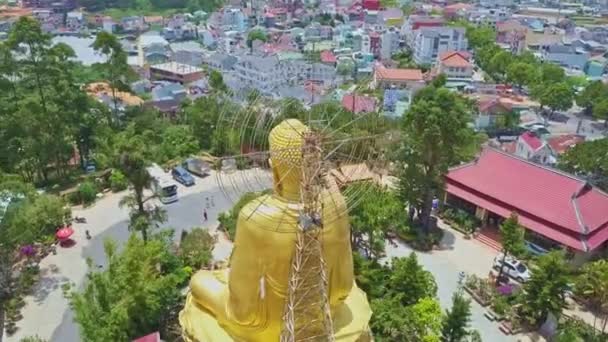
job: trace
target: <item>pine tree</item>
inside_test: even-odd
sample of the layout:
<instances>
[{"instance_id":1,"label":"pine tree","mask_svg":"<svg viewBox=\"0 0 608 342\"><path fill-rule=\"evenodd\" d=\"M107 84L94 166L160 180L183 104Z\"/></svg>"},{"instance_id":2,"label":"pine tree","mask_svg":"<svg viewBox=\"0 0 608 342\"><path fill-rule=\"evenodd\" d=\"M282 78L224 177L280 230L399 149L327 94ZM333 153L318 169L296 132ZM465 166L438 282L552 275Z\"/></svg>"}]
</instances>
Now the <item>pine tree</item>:
<instances>
[{"instance_id":1,"label":"pine tree","mask_svg":"<svg viewBox=\"0 0 608 342\"><path fill-rule=\"evenodd\" d=\"M464 298L461 292L455 292L452 298L452 306L451 310L446 310L446 314L443 321L442 334L442 340L446 342L462 342L470 333L468 329L469 326L471 313L470 300Z\"/></svg>"}]
</instances>

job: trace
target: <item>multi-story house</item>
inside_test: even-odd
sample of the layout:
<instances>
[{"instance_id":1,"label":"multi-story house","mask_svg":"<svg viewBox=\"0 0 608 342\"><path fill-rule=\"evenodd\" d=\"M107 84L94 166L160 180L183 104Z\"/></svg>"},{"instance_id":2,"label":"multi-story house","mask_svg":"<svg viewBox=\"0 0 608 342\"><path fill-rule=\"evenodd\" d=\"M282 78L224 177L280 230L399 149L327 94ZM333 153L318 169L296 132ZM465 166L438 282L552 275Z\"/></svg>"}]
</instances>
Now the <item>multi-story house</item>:
<instances>
[{"instance_id":1,"label":"multi-story house","mask_svg":"<svg viewBox=\"0 0 608 342\"><path fill-rule=\"evenodd\" d=\"M509 20L505 21L496 23L496 39L497 43L505 47L508 47L511 52L515 54L520 54L524 49L526 45L526 37L528 30L526 26L515 20Z\"/></svg>"},{"instance_id":2,"label":"multi-story house","mask_svg":"<svg viewBox=\"0 0 608 342\"><path fill-rule=\"evenodd\" d=\"M295 67L284 67L276 57L268 57L242 56L234 66L234 75L242 85L257 90L266 95L271 95L275 92L277 88L287 85L294 80L291 76L295 74Z\"/></svg>"},{"instance_id":3,"label":"multi-story house","mask_svg":"<svg viewBox=\"0 0 608 342\"><path fill-rule=\"evenodd\" d=\"M517 138L515 150L514 154L522 158L528 159L528 160L543 164L551 164L555 162L552 151L549 145L533 132L526 132Z\"/></svg>"},{"instance_id":4,"label":"multi-story house","mask_svg":"<svg viewBox=\"0 0 608 342\"><path fill-rule=\"evenodd\" d=\"M145 21L143 16L131 16L127 17L123 17L121 20L121 24L123 31L128 32L140 32L144 31L148 29L148 26Z\"/></svg>"},{"instance_id":5,"label":"multi-story house","mask_svg":"<svg viewBox=\"0 0 608 342\"><path fill-rule=\"evenodd\" d=\"M227 26L232 30L235 30L240 32L244 32L247 28L247 17L240 8L231 8L229 7L224 9L222 17L222 25Z\"/></svg>"},{"instance_id":6,"label":"multi-story house","mask_svg":"<svg viewBox=\"0 0 608 342\"><path fill-rule=\"evenodd\" d=\"M507 20L511 17L511 12L506 9L502 8L500 9L481 9L469 11L467 14L467 21L474 24L478 26L489 26L496 29L497 23Z\"/></svg>"},{"instance_id":7,"label":"multi-story house","mask_svg":"<svg viewBox=\"0 0 608 342\"><path fill-rule=\"evenodd\" d=\"M85 27L85 22L83 13L79 11L74 11L72 12L68 12L66 16L66 25L65 23L66 28L70 31L79 31L83 28Z\"/></svg>"},{"instance_id":8,"label":"multi-story house","mask_svg":"<svg viewBox=\"0 0 608 342\"><path fill-rule=\"evenodd\" d=\"M447 51L465 51L468 47L468 42L465 35L466 31L464 28L456 27L432 27L419 29L416 33L413 48L413 55L414 61L418 64L434 64L440 53Z\"/></svg>"},{"instance_id":9,"label":"multi-story house","mask_svg":"<svg viewBox=\"0 0 608 342\"><path fill-rule=\"evenodd\" d=\"M401 39L398 30L394 28L391 28L382 33L381 38L381 51L380 55L381 59L390 59L392 55L398 51L400 47L400 41Z\"/></svg>"},{"instance_id":10,"label":"multi-story house","mask_svg":"<svg viewBox=\"0 0 608 342\"><path fill-rule=\"evenodd\" d=\"M479 0L479 5L482 7L490 8L507 7L512 7L514 4L514 0Z\"/></svg>"},{"instance_id":11,"label":"multi-story house","mask_svg":"<svg viewBox=\"0 0 608 342\"><path fill-rule=\"evenodd\" d=\"M209 69L223 72L233 71L234 65L238 62L238 58L233 55L216 52L208 57L202 62L209 67Z\"/></svg>"},{"instance_id":12,"label":"multi-story house","mask_svg":"<svg viewBox=\"0 0 608 342\"><path fill-rule=\"evenodd\" d=\"M418 69L388 69L378 62L374 67L372 86L372 88L379 88L384 89L393 88L408 89L413 92L417 91L425 86L425 84L422 72Z\"/></svg>"},{"instance_id":13,"label":"multi-story house","mask_svg":"<svg viewBox=\"0 0 608 342\"><path fill-rule=\"evenodd\" d=\"M168 62L170 60L172 53L168 42L162 37L158 35L148 34L144 34L139 37L138 44L138 62L141 67L147 64L156 64Z\"/></svg>"},{"instance_id":14,"label":"multi-story house","mask_svg":"<svg viewBox=\"0 0 608 342\"><path fill-rule=\"evenodd\" d=\"M358 51L365 53L370 53L371 51L371 42L370 35L361 29L360 29L352 33L353 49L353 51L357 52Z\"/></svg>"},{"instance_id":15,"label":"multi-story house","mask_svg":"<svg viewBox=\"0 0 608 342\"><path fill-rule=\"evenodd\" d=\"M571 45L558 44L554 44L549 46L547 50L543 54L543 59L560 65L570 69L583 70L590 57L589 53L581 48L577 48Z\"/></svg>"},{"instance_id":16,"label":"multi-story house","mask_svg":"<svg viewBox=\"0 0 608 342\"><path fill-rule=\"evenodd\" d=\"M473 73L473 66L470 61L471 57L469 53L465 51L447 51L439 54L437 64L437 68L438 72L445 75L448 82L456 82L460 83L465 82L471 82Z\"/></svg>"},{"instance_id":17,"label":"multi-story house","mask_svg":"<svg viewBox=\"0 0 608 342\"><path fill-rule=\"evenodd\" d=\"M437 27L442 27L445 23L445 18L437 16L411 15L410 15L402 27L401 32L405 39L406 44L412 48L414 44L415 35L416 31L422 28Z\"/></svg>"}]
</instances>

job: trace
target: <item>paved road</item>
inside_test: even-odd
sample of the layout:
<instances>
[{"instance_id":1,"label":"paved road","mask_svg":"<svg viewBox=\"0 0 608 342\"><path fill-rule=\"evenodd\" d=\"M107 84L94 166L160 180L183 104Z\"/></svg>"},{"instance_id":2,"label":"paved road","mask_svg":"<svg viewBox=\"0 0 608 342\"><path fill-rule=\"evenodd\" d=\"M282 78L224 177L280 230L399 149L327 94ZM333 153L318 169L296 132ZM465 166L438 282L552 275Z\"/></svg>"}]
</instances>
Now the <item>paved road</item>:
<instances>
[{"instance_id":1,"label":"paved road","mask_svg":"<svg viewBox=\"0 0 608 342\"><path fill-rule=\"evenodd\" d=\"M438 296L441 304L444 309L451 307L452 294L458 290L458 273L462 271L486 277L491 266L493 259L497 252L474 240L465 240L460 234L447 229L442 244L442 250L425 253L417 252L418 260L424 268L433 274L438 286ZM498 329L498 325L489 321L484 317L485 309L473 300L472 309L471 326L480 331L483 341L494 342L510 342L517 341L516 337L503 335ZM395 247L387 243L387 258L407 256L414 251L407 245L400 243Z\"/></svg>"},{"instance_id":2,"label":"paved road","mask_svg":"<svg viewBox=\"0 0 608 342\"><path fill-rule=\"evenodd\" d=\"M80 342L77 325L73 322L73 316L61 288L62 284L69 283L76 287L81 288L87 270L86 259L90 258L95 265L103 265L105 261L103 243L106 238L111 238L122 243L129 238L128 225L128 214L126 209L120 209L118 204L125 193L107 195L90 208L74 210L74 215L87 217L87 224L76 224L74 238L76 245L69 248L59 248L57 255L50 255L41 262L41 280L34 295L26 297L26 305L22 311L24 319L18 323L20 330L14 335L5 339L9 342L16 342L25 336L36 335L54 342ZM211 229L217 226L217 214L231 208L242 192L259 190L269 185L271 177L267 172L256 170L247 170L228 174L213 174L203 179L197 179L197 184L189 188L179 187L179 201L165 206L168 216L168 221L165 226L175 229L175 238L179 239L182 230L203 226ZM223 243L217 254L219 259L229 255L230 246ZM209 197L208 222L203 224L202 212L206 202ZM93 239L87 240L84 234L88 228Z\"/></svg>"}]
</instances>

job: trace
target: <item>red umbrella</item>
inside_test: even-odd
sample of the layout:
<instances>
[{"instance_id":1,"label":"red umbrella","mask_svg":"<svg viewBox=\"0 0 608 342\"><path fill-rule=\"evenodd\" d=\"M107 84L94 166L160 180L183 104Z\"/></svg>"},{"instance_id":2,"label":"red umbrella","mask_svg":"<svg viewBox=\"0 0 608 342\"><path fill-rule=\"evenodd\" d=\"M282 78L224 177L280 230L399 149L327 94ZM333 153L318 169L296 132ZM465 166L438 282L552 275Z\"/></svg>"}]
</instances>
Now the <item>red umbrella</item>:
<instances>
[{"instance_id":1,"label":"red umbrella","mask_svg":"<svg viewBox=\"0 0 608 342\"><path fill-rule=\"evenodd\" d=\"M74 231L71 226L64 226L63 228L59 229L56 233L56 235L57 239L61 240L65 240L69 238L74 232Z\"/></svg>"}]
</instances>

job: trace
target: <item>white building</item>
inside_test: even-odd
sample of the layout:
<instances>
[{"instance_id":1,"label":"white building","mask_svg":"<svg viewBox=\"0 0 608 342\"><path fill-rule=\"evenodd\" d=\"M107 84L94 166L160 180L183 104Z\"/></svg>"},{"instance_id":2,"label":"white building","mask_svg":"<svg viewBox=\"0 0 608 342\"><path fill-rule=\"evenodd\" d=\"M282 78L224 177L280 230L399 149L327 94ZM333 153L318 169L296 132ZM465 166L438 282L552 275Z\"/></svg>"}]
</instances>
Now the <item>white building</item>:
<instances>
[{"instance_id":1,"label":"white building","mask_svg":"<svg viewBox=\"0 0 608 342\"><path fill-rule=\"evenodd\" d=\"M518 156L538 163L547 164L552 164L554 161L553 153L549 145L534 133L530 132L526 132L518 137L516 142L515 153Z\"/></svg>"},{"instance_id":2,"label":"white building","mask_svg":"<svg viewBox=\"0 0 608 342\"><path fill-rule=\"evenodd\" d=\"M139 37L138 42L138 65L143 66L146 64L156 64L168 62L170 60L172 53L168 41L162 37L154 34L144 34Z\"/></svg>"},{"instance_id":3,"label":"white building","mask_svg":"<svg viewBox=\"0 0 608 342\"><path fill-rule=\"evenodd\" d=\"M234 75L242 85L259 91L263 94L272 94L277 88L289 84L292 80L289 76L293 73L284 68L276 57L242 56L234 66Z\"/></svg>"},{"instance_id":4,"label":"white building","mask_svg":"<svg viewBox=\"0 0 608 342\"><path fill-rule=\"evenodd\" d=\"M235 30L240 32L244 32L247 28L247 20L246 16L240 8L233 8L227 7L229 8L225 8L222 14L222 25L227 26L232 30Z\"/></svg>"},{"instance_id":5,"label":"white building","mask_svg":"<svg viewBox=\"0 0 608 342\"><path fill-rule=\"evenodd\" d=\"M398 51L400 47L400 36L399 32L395 29L392 28L382 33L381 38L381 51L380 55L381 59L390 59L392 55Z\"/></svg>"},{"instance_id":6,"label":"white building","mask_svg":"<svg viewBox=\"0 0 608 342\"><path fill-rule=\"evenodd\" d=\"M480 0L478 4L482 7L490 8L505 7L510 7L514 5L514 0Z\"/></svg>"},{"instance_id":7,"label":"white building","mask_svg":"<svg viewBox=\"0 0 608 342\"><path fill-rule=\"evenodd\" d=\"M433 27L429 28L422 28L416 31L413 48L413 53L414 61L418 64L434 64L439 54L446 51L461 51L466 50L468 46L468 42L465 35L466 31L464 28L456 27L457 28L447 27Z\"/></svg>"}]
</instances>

